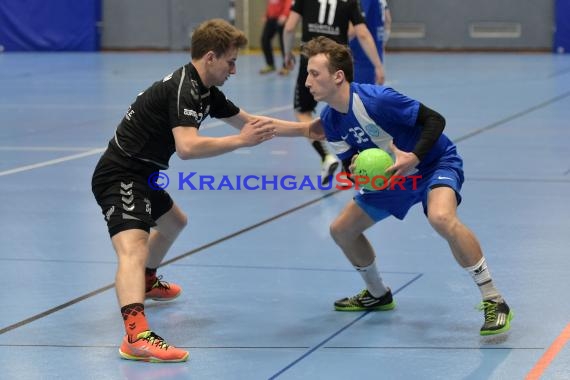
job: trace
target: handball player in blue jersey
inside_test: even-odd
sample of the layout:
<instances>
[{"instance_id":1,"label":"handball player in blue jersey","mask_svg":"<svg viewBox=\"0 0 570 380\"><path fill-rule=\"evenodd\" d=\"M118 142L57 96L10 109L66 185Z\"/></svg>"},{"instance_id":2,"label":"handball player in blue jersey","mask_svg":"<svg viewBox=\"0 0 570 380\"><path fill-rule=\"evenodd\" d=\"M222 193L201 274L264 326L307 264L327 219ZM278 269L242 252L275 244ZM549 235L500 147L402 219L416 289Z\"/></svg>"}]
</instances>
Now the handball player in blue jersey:
<instances>
[{"instance_id":1,"label":"handball player in blue jersey","mask_svg":"<svg viewBox=\"0 0 570 380\"><path fill-rule=\"evenodd\" d=\"M366 25L374 39L378 52L378 54L383 64L385 63L384 58L384 49L389 37L391 29L391 14L386 0L360 0L360 6L365 19ZM361 83L376 83L375 72L374 66L367 56L359 41L355 38L353 28L349 28L349 36L350 40L349 45L352 53L354 65L354 82Z\"/></svg>"},{"instance_id":2,"label":"handball player in blue jersey","mask_svg":"<svg viewBox=\"0 0 570 380\"><path fill-rule=\"evenodd\" d=\"M333 222L330 228L332 237L365 281L366 288L354 296L335 301L335 309L341 311L390 310L396 306L390 288L385 285L376 267L374 250L362 232L391 215L402 220L414 204L421 202L429 223L448 243L456 260L471 276L481 292L482 298L480 308L484 313L484 323L480 330L481 336L508 332L513 314L493 281L477 238L458 218L456 210L461 200L460 192L463 181L462 158L458 155L455 145L442 133L446 120L438 113L419 102L382 85L351 83L353 78L353 66L349 48L325 37L317 37L304 45L302 52L308 59L308 74L306 85L314 98L327 104L321 113L321 123L327 138L348 173L354 166L354 159L363 149L379 147L392 153L395 163L388 170L396 176L421 176L415 186L395 187L379 191L360 191Z\"/></svg>"}]
</instances>

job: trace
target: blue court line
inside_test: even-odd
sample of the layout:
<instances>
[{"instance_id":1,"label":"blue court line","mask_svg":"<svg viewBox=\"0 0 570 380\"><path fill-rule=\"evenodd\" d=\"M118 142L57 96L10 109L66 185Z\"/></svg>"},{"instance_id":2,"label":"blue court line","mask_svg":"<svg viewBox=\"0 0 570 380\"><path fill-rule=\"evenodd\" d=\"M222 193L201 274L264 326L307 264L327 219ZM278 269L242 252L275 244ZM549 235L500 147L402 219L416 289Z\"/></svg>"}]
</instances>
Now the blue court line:
<instances>
[{"instance_id":1,"label":"blue court line","mask_svg":"<svg viewBox=\"0 0 570 380\"><path fill-rule=\"evenodd\" d=\"M344 326L324 340L315 346L311 348L305 353L285 367L269 378L269 380L273 380L310 355L332 339L350 327L370 313L372 311L366 311L359 316L351 322ZM420 278L423 274L421 273L416 275L413 279L409 281L392 293L395 295L407 287Z\"/></svg>"}]
</instances>

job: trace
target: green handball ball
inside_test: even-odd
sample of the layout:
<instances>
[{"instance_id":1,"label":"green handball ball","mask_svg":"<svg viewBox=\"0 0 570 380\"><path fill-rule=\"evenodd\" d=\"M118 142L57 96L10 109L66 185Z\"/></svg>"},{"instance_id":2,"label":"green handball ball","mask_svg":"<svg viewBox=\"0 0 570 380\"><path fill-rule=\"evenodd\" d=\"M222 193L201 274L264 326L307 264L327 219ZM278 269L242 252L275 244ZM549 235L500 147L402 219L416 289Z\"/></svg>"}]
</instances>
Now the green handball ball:
<instances>
[{"instance_id":1,"label":"green handball ball","mask_svg":"<svg viewBox=\"0 0 570 380\"><path fill-rule=\"evenodd\" d=\"M387 173L386 169L394 164L392 157L384 150L377 148L371 148L360 152L355 161L355 169L353 175L366 177L370 180L364 184L362 180L358 183L363 183L361 187L368 190L381 190L386 188L388 179L391 177L392 173Z\"/></svg>"}]
</instances>

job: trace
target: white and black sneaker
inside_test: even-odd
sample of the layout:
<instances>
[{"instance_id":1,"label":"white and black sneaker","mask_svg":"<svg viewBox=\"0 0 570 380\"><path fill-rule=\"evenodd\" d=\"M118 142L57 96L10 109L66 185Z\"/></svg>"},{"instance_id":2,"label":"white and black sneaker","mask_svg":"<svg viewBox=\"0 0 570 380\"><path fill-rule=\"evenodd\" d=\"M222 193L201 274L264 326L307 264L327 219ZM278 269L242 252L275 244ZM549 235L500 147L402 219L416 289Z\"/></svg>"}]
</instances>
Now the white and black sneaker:
<instances>
[{"instance_id":1,"label":"white and black sneaker","mask_svg":"<svg viewBox=\"0 0 570 380\"><path fill-rule=\"evenodd\" d=\"M322 162L321 167L321 186L327 186L330 182L334 174L339 166L339 160L333 155L327 154Z\"/></svg>"},{"instance_id":2,"label":"white and black sneaker","mask_svg":"<svg viewBox=\"0 0 570 380\"><path fill-rule=\"evenodd\" d=\"M510 328L510 322L513 318L514 314L505 301L501 299L500 301L492 300L488 300L484 301L479 305L478 309L484 311L484 317L485 321L480 330L480 335L493 335L502 333L508 331Z\"/></svg>"},{"instance_id":3,"label":"white and black sneaker","mask_svg":"<svg viewBox=\"0 0 570 380\"><path fill-rule=\"evenodd\" d=\"M385 311L394 309L396 305L390 289L388 289L388 292L379 298L374 297L366 288L353 297L340 299L334 303L335 310L340 311Z\"/></svg>"}]
</instances>

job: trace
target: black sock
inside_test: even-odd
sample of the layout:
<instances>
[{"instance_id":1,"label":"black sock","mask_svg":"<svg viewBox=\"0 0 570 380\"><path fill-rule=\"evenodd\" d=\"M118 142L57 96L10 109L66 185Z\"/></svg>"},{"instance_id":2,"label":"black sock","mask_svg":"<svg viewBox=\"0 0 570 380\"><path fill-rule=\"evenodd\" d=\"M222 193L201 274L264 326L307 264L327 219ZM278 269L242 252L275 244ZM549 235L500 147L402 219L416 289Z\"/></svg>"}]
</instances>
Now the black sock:
<instances>
[{"instance_id":1,"label":"black sock","mask_svg":"<svg viewBox=\"0 0 570 380\"><path fill-rule=\"evenodd\" d=\"M145 268L145 276L148 277L152 277L156 276L157 268Z\"/></svg>"},{"instance_id":2,"label":"black sock","mask_svg":"<svg viewBox=\"0 0 570 380\"><path fill-rule=\"evenodd\" d=\"M145 268L145 291L147 292L151 290L156 280L156 274L157 270L155 267L154 269L150 268Z\"/></svg>"}]
</instances>

